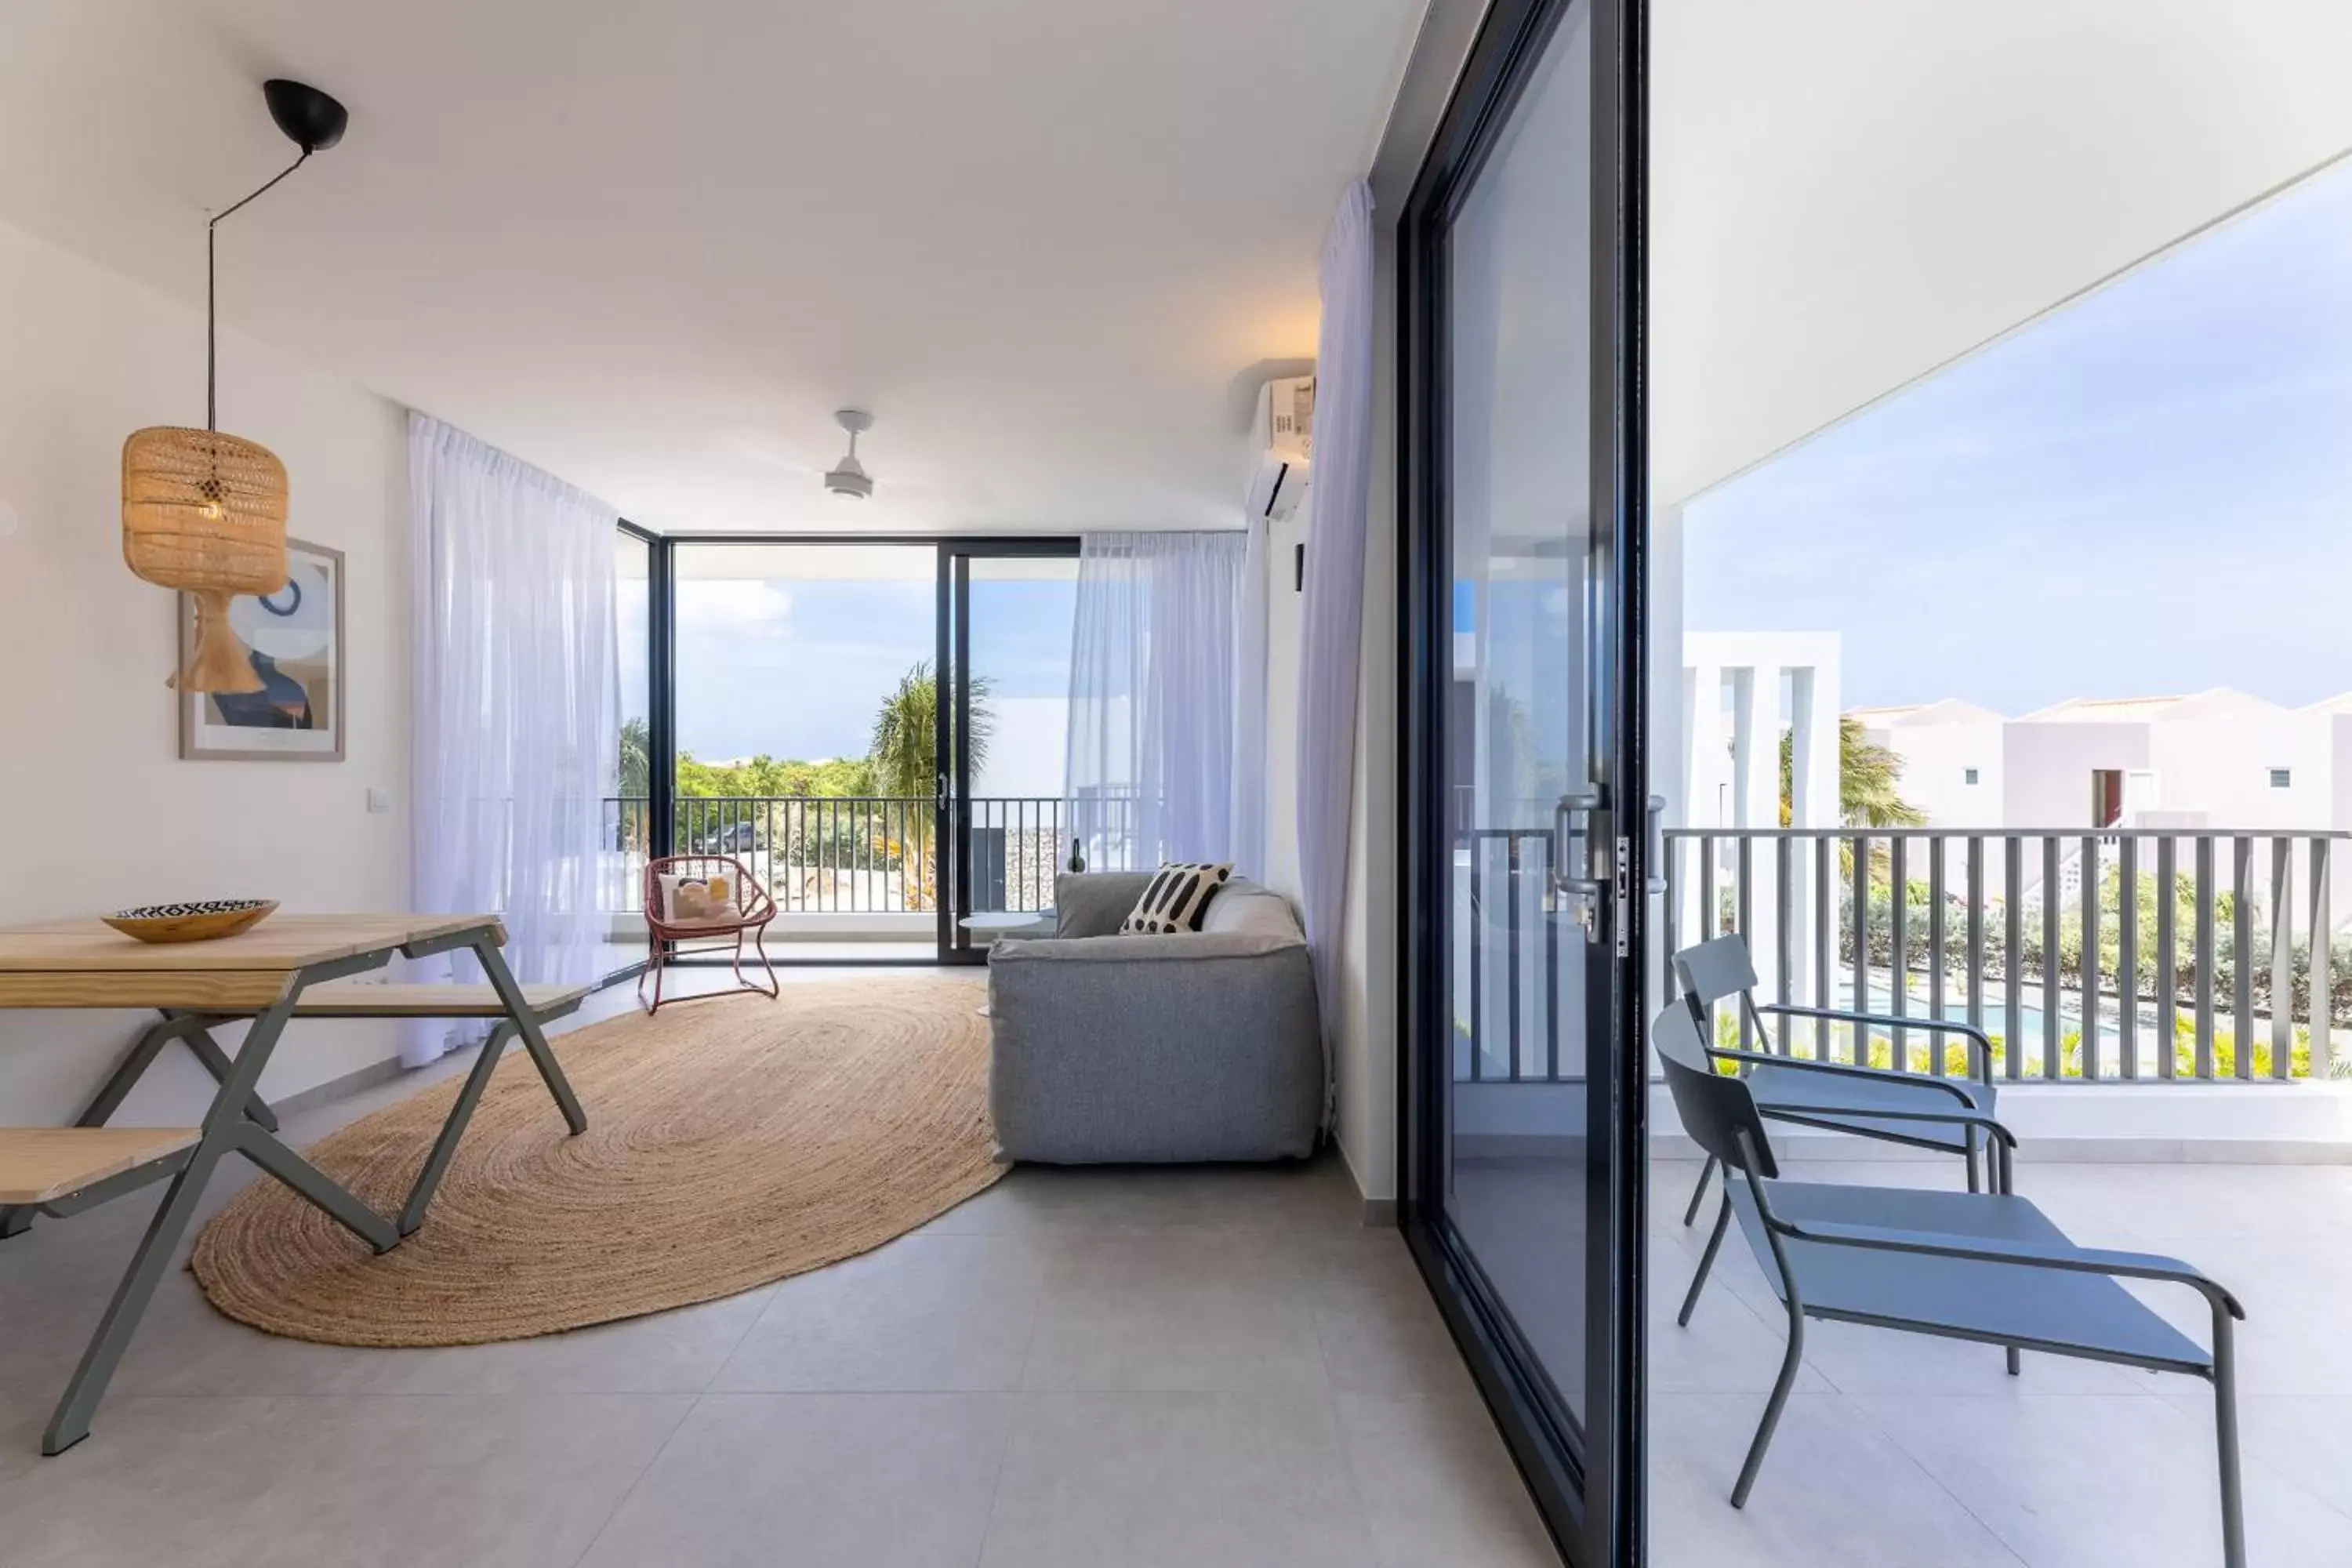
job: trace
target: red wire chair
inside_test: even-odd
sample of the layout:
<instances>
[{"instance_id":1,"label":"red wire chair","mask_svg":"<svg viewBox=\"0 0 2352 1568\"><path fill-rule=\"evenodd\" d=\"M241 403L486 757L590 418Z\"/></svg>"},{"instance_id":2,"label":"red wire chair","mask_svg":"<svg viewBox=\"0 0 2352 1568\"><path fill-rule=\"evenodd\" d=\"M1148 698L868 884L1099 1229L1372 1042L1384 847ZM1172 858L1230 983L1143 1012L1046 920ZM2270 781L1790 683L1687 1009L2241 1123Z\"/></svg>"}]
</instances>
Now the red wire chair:
<instances>
[{"instance_id":1,"label":"red wire chair","mask_svg":"<svg viewBox=\"0 0 2352 1568\"><path fill-rule=\"evenodd\" d=\"M678 955L724 951L730 938L736 989L777 997L781 987L763 947L764 930L778 911L774 900L740 860L721 854L686 854L656 858L647 863L642 875L643 902L649 931L648 957L636 986L638 1000L644 1005L646 978L654 980L653 998L647 1012L656 1012L662 1004L662 970ZM672 919L663 902L661 879L666 875L686 879L706 879L722 872L730 882L735 911L713 918L681 920ZM753 953L768 980L765 987L745 978L741 966L745 936L751 937ZM687 942L706 942L705 946L687 947ZM697 995L731 994L724 991Z\"/></svg>"}]
</instances>

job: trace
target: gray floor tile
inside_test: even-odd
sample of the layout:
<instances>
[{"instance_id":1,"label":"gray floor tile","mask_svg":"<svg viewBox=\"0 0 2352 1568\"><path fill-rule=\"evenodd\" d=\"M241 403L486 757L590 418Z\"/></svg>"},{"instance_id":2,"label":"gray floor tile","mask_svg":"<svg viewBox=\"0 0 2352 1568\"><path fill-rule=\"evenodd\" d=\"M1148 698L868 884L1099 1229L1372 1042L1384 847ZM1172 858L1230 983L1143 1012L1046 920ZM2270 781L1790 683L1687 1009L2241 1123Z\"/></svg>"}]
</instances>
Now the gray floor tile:
<instances>
[{"instance_id":1,"label":"gray floor tile","mask_svg":"<svg viewBox=\"0 0 2352 1568\"><path fill-rule=\"evenodd\" d=\"M1400 1235L1393 1231L1359 1230L1315 1237L1300 1253L1327 1375L1335 1389L1385 1394L1435 1393L1467 1395L1473 1384L1442 1315Z\"/></svg>"},{"instance_id":2,"label":"gray floor tile","mask_svg":"<svg viewBox=\"0 0 2352 1568\"><path fill-rule=\"evenodd\" d=\"M1325 1387L1328 1382L1305 1266L1296 1245L1278 1234L1164 1233L1066 1237L1056 1246L1022 1382L1032 1390L1235 1391Z\"/></svg>"},{"instance_id":3,"label":"gray floor tile","mask_svg":"<svg viewBox=\"0 0 2352 1568\"><path fill-rule=\"evenodd\" d=\"M1792 1395L1746 1508L1735 1510L1727 1500L1765 1402L1761 1395L1667 1394L1652 1400L1650 1442L1652 1560L1657 1568L2019 1568L2017 1557L1923 1468L1860 1416L1847 1398L1831 1394Z\"/></svg>"},{"instance_id":4,"label":"gray floor tile","mask_svg":"<svg viewBox=\"0 0 2352 1568\"><path fill-rule=\"evenodd\" d=\"M52 1568L96 1568L168 1562L179 1568L571 1568L687 1413L690 1401L674 1396L548 1395L112 1400L102 1408L90 1439L0 1486L7 1561Z\"/></svg>"},{"instance_id":5,"label":"gray floor tile","mask_svg":"<svg viewBox=\"0 0 2352 1568\"><path fill-rule=\"evenodd\" d=\"M118 1376L115 1389L126 1395L355 1393L698 1393L708 1386L766 1304L769 1287L709 1303L562 1333L477 1346L361 1351L277 1338L219 1315L204 1298L192 1276L183 1271L166 1279Z\"/></svg>"},{"instance_id":6,"label":"gray floor tile","mask_svg":"<svg viewBox=\"0 0 2352 1568\"><path fill-rule=\"evenodd\" d=\"M795 1568L968 1568L980 1552L1013 1415L1010 1396L963 1394L723 1394L702 1399L620 1507L583 1560L583 1568L761 1568L786 1562Z\"/></svg>"},{"instance_id":7,"label":"gray floor tile","mask_svg":"<svg viewBox=\"0 0 2352 1568\"><path fill-rule=\"evenodd\" d=\"M1442 1563L1454 1568L1555 1568L1559 1560L1484 1405L1466 1389L1450 1394L1339 1394L1335 1400L1342 1440L1381 1568L1417 1568Z\"/></svg>"},{"instance_id":8,"label":"gray floor tile","mask_svg":"<svg viewBox=\"0 0 2352 1568\"><path fill-rule=\"evenodd\" d=\"M981 1562L988 1568L1364 1568L1375 1560L1328 1400L1321 1394L1097 1394L1022 1396Z\"/></svg>"},{"instance_id":9,"label":"gray floor tile","mask_svg":"<svg viewBox=\"0 0 2352 1568\"><path fill-rule=\"evenodd\" d=\"M2077 1564L2129 1563L2138 1568L2211 1568L2221 1555L2219 1490L2210 1427L2155 1395L2101 1398L2060 1396L2018 1398L1923 1397L1856 1399L1856 1407L1930 1471L2033 1568L2069 1568ZM2245 1480L2249 1558L2265 1568L2313 1568L2352 1562L2352 1521L2249 1455Z\"/></svg>"},{"instance_id":10,"label":"gray floor tile","mask_svg":"<svg viewBox=\"0 0 2352 1568\"><path fill-rule=\"evenodd\" d=\"M782 1282L718 1375L712 1388L722 1391L988 1390L1019 1388L1044 1296L1049 1253L1045 1244L1025 1232L990 1235L926 1234L904 1237L873 1253Z\"/></svg>"}]
</instances>

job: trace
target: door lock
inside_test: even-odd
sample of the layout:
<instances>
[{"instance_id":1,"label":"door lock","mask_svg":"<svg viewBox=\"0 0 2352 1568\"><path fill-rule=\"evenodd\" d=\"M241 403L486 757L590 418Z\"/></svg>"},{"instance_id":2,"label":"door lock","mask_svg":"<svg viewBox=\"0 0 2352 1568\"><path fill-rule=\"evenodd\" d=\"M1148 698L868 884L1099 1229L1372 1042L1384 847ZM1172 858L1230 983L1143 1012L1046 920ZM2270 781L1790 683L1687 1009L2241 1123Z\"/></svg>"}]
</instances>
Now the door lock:
<instances>
[{"instance_id":1,"label":"door lock","mask_svg":"<svg viewBox=\"0 0 2352 1568\"><path fill-rule=\"evenodd\" d=\"M1609 820L1602 792L1598 787L1560 796L1554 810L1550 874L1555 895L1569 901L1570 915L1589 941L1599 941L1601 900L1608 896L1612 862L1622 865L1622 858L1612 854Z\"/></svg>"}]
</instances>

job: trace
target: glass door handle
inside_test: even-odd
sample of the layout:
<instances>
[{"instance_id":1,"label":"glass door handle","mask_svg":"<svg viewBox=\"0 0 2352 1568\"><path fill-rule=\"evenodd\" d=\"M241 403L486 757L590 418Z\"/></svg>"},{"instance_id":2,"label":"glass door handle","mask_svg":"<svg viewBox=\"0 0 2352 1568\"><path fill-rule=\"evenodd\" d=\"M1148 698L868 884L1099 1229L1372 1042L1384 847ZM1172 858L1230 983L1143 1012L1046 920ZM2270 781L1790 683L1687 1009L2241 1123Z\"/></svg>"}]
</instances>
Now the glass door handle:
<instances>
[{"instance_id":1,"label":"glass door handle","mask_svg":"<svg viewBox=\"0 0 2352 1568\"><path fill-rule=\"evenodd\" d=\"M1572 847L1588 839L1591 816L1601 809L1601 797L1598 790L1562 795L1555 805L1552 823L1549 873L1555 892L1587 901L1597 900L1602 890L1601 879L1589 875L1568 875L1569 868L1580 865Z\"/></svg>"}]
</instances>

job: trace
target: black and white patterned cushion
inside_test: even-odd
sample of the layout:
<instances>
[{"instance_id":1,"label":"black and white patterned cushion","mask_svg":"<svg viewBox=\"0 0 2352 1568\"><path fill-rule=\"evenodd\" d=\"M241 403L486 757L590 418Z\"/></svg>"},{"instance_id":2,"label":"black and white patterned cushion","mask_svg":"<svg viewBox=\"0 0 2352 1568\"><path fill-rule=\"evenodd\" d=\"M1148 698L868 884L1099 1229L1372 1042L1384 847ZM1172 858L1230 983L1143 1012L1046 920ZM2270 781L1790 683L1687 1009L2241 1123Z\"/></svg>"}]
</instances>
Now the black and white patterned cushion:
<instances>
[{"instance_id":1,"label":"black and white patterned cushion","mask_svg":"<svg viewBox=\"0 0 2352 1568\"><path fill-rule=\"evenodd\" d=\"M1163 863L1119 928L1120 934L1158 934L1199 931L1209 900L1232 875L1233 864Z\"/></svg>"}]
</instances>

